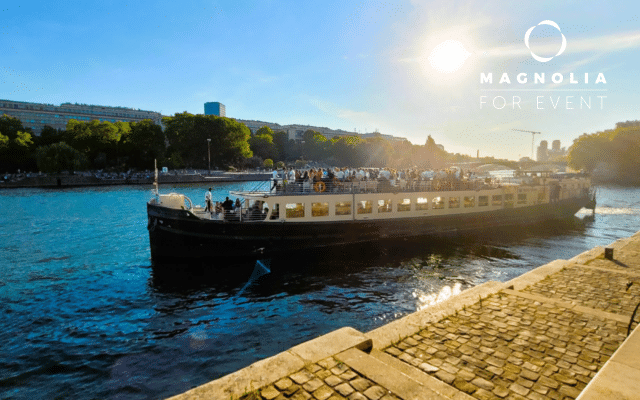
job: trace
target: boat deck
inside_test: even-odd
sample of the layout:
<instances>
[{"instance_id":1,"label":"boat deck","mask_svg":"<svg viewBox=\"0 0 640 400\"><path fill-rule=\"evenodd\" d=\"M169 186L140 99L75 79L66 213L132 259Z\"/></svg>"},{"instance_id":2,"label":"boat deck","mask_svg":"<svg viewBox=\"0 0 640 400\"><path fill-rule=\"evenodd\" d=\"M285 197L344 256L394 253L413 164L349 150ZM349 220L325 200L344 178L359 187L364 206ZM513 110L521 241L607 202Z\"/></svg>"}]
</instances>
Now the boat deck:
<instances>
[{"instance_id":1,"label":"boat deck","mask_svg":"<svg viewBox=\"0 0 640 400\"><path fill-rule=\"evenodd\" d=\"M482 181L446 180L416 181L396 180L398 181L372 180L365 180L361 181L348 182L334 181L320 181L313 184L309 182L290 182L285 184L279 183L275 185L271 184L269 190L238 191L233 193L241 195L252 194L275 196L281 195L284 196L318 194L363 193L388 193L411 192L452 191L477 190L490 189L501 187L501 185L497 183L488 184Z\"/></svg>"}]
</instances>

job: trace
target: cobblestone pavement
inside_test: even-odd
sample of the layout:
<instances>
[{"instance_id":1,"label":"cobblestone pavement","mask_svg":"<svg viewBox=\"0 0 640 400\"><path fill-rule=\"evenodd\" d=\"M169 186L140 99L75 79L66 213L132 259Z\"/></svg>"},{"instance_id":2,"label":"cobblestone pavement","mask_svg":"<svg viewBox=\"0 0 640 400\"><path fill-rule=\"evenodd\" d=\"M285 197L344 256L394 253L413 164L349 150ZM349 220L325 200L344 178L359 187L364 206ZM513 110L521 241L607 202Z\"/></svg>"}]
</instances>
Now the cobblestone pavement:
<instances>
[{"instance_id":1,"label":"cobblestone pavement","mask_svg":"<svg viewBox=\"0 0 640 400\"><path fill-rule=\"evenodd\" d=\"M626 324L580 313L512 295L498 293L436 324L432 325L386 349L388 353L479 399L507 398L514 399L546 399L575 398L624 340L626 333Z\"/></svg>"},{"instance_id":2,"label":"cobblestone pavement","mask_svg":"<svg viewBox=\"0 0 640 400\"><path fill-rule=\"evenodd\" d=\"M303 369L270 385L258 391L251 392L240 398L244 400L307 400L311 399L318 400L400 400L386 389L378 385L354 371L346 365L336 360L332 357L307 366Z\"/></svg>"},{"instance_id":3,"label":"cobblestone pavement","mask_svg":"<svg viewBox=\"0 0 640 400\"><path fill-rule=\"evenodd\" d=\"M357 363L350 367L333 356L312 364L266 387L244 394L242 400L339 400L388 400L406 398L421 398L427 388L435 390L441 398L461 398L467 395L480 399L575 399L625 340L629 318L640 297L640 237L617 246L612 261L600 256L579 264L567 263L565 267L521 291L504 289L461 309L435 323L431 323L384 349L389 363L384 365L384 376L376 378L399 392L395 393L357 372L372 376ZM416 397L414 392L405 392L388 379L387 371L399 373L395 368L420 372L420 376L430 379ZM437 390L437 385L455 393ZM352 359L339 358L350 364Z\"/></svg>"},{"instance_id":4,"label":"cobblestone pavement","mask_svg":"<svg viewBox=\"0 0 640 400\"><path fill-rule=\"evenodd\" d=\"M640 274L640 240L637 239L622 246L614 251L614 260L608 260L601 256L587 262L586 265L590 266L610 269L616 271L626 271Z\"/></svg>"},{"instance_id":5,"label":"cobblestone pavement","mask_svg":"<svg viewBox=\"0 0 640 400\"><path fill-rule=\"evenodd\" d=\"M573 301L580 305L599 310L630 316L640 299L640 272L636 275L623 274L616 270L599 269L578 266L566 268L557 273L550 276L524 290L537 295L569 301Z\"/></svg>"}]
</instances>

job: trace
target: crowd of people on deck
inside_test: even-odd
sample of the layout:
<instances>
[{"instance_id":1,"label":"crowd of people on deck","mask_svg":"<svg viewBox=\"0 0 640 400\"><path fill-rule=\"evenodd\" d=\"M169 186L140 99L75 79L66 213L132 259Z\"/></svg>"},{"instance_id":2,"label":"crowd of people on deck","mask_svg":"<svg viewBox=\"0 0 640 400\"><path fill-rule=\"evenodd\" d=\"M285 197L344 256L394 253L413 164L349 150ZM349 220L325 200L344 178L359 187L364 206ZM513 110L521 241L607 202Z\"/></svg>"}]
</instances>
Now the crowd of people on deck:
<instances>
[{"instance_id":1,"label":"crowd of people on deck","mask_svg":"<svg viewBox=\"0 0 640 400\"><path fill-rule=\"evenodd\" d=\"M350 183L369 181L377 182L378 191L388 190L402 182L407 187L411 187L414 183L435 181L442 182L468 182L474 180L474 175L470 173L465 175L462 170L456 167L437 171L415 169L404 169L398 170L387 168L335 168L286 169L273 171L272 178L271 191L282 192L302 192L304 186L308 192L313 190L317 192L330 191ZM240 218L242 213L242 218L257 219L263 218L268 210L264 208L262 202L256 201L243 213L240 198L233 201L227 197L224 201L214 201L210 187L205 196L205 211L220 218L229 219Z\"/></svg>"},{"instance_id":2,"label":"crowd of people on deck","mask_svg":"<svg viewBox=\"0 0 640 400\"><path fill-rule=\"evenodd\" d=\"M209 188L205 195L205 207L204 211L209 213L217 219L234 220L239 220L241 217L242 209L242 205L240 198L236 198L235 202L227 196L224 201L213 201L212 188ZM250 209L245 213L244 218L257 219L262 219L268 210L263 208L261 202L256 201Z\"/></svg>"},{"instance_id":3,"label":"crowd of people on deck","mask_svg":"<svg viewBox=\"0 0 640 400\"><path fill-rule=\"evenodd\" d=\"M303 185L307 182L307 188L312 188L316 191L332 190L333 188L349 182L377 181L381 189L393 187L403 181L405 187L410 187L417 182L439 181L454 182L471 181L475 176L471 173L465 174L462 170L456 167L437 171L430 170L410 169L370 168L334 168L312 168L307 170L287 169L272 172L272 185L271 190L282 191L302 191Z\"/></svg>"},{"instance_id":4,"label":"crowd of people on deck","mask_svg":"<svg viewBox=\"0 0 640 400\"><path fill-rule=\"evenodd\" d=\"M241 203L239 198L236 199L235 202L227 196L224 201L216 201L215 204L213 203L212 188L209 188L205 195L205 212L216 213L225 213L225 215L230 214L235 211L240 211L241 207Z\"/></svg>"}]
</instances>

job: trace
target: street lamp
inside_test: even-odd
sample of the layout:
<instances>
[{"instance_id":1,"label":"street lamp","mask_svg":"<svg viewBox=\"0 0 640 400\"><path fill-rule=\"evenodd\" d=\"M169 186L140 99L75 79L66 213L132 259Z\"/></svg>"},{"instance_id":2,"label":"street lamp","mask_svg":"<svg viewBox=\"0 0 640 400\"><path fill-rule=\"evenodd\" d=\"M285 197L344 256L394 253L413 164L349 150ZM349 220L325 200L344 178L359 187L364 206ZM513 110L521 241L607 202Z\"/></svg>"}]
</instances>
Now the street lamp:
<instances>
[{"instance_id":1,"label":"street lamp","mask_svg":"<svg viewBox=\"0 0 640 400\"><path fill-rule=\"evenodd\" d=\"M208 163L209 175L211 170L210 161L210 145L211 139L209 138L207 139L208 145Z\"/></svg>"}]
</instances>

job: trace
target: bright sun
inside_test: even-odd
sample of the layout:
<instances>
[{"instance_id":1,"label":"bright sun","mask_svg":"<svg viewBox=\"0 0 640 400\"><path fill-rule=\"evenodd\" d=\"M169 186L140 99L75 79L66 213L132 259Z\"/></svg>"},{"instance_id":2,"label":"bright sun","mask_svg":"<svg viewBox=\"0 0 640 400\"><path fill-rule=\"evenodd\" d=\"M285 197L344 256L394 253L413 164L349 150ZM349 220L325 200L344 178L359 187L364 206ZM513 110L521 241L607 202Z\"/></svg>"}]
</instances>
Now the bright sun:
<instances>
[{"instance_id":1,"label":"bright sun","mask_svg":"<svg viewBox=\"0 0 640 400\"><path fill-rule=\"evenodd\" d=\"M429 55L428 60L432 67L438 71L444 73L450 73L454 72L460 68L471 54L466 50L461 42L453 40L446 40L435 47Z\"/></svg>"}]
</instances>

